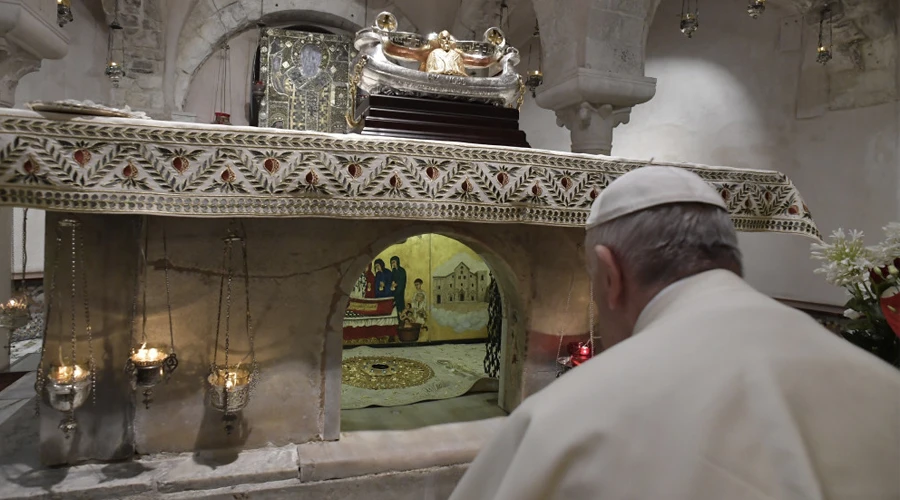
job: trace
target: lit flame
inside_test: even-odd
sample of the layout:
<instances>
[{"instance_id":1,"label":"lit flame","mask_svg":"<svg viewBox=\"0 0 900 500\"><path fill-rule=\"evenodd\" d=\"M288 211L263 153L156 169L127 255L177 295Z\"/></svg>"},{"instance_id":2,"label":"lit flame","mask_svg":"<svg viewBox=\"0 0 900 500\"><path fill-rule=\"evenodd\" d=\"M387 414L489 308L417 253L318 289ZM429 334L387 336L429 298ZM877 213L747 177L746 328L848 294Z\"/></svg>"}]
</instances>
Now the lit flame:
<instances>
[{"instance_id":1,"label":"lit flame","mask_svg":"<svg viewBox=\"0 0 900 500\"><path fill-rule=\"evenodd\" d=\"M153 348L147 349L146 341L137 352L133 356L133 360L140 362L146 362L155 361L159 360L160 356L160 352L157 348Z\"/></svg>"},{"instance_id":2,"label":"lit flame","mask_svg":"<svg viewBox=\"0 0 900 500\"><path fill-rule=\"evenodd\" d=\"M84 373L83 369L77 365L72 366L60 366L55 373L55 377L59 382L68 381L74 379L80 379Z\"/></svg>"}]
</instances>

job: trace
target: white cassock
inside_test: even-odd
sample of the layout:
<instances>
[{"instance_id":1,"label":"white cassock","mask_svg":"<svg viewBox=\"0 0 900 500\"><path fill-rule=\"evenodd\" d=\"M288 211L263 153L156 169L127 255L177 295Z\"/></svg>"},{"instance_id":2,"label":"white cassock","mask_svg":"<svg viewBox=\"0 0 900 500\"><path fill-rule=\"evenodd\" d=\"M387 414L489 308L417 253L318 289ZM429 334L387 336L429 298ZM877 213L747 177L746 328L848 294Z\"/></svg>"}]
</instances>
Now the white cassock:
<instances>
[{"instance_id":1,"label":"white cassock","mask_svg":"<svg viewBox=\"0 0 900 500\"><path fill-rule=\"evenodd\" d=\"M502 431L483 448L452 495L451 500L628 500L789 500L804 499L865 500L900 499L900 372L828 331L806 315L760 294L731 272L716 269L684 280L664 290L641 314L633 337L569 372L546 389L528 398L508 419Z\"/></svg>"}]
</instances>

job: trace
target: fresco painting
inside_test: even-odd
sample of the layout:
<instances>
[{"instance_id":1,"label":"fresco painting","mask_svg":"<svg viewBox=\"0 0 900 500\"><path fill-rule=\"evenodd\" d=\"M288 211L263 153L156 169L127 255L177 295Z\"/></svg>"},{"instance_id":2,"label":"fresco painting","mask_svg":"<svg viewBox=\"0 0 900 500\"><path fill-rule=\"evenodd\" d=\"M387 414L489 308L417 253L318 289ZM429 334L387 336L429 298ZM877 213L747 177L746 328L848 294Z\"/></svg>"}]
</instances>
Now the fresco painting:
<instances>
[{"instance_id":1,"label":"fresco painting","mask_svg":"<svg viewBox=\"0 0 900 500\"><path fill-rule=\"evenodd\" d=\"M488 310L488 290L492 278L488 266L478 254L459 241L436 234L426 234L410 238L389 247L375 257L360 276L352 292L344 320L344 345L359 345L395 343L425 343L483 339L487 337Z\"/></svg>"}]
</instances>

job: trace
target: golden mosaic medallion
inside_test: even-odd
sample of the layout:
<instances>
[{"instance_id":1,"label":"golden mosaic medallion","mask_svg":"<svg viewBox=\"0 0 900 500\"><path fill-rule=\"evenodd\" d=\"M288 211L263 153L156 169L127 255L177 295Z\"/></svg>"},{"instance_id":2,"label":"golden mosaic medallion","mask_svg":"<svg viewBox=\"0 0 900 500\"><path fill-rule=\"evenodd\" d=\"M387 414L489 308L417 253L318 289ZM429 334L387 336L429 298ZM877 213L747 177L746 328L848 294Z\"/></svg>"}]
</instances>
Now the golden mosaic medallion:
<instances>
[{"instance_id":1,"label":"golden mosaic medallion","mask_svg":"<svg viewBox=\"0 0 900 500\"><path fill-rule=\"evenodd\" d=\"M422 362L404 358L385 356L361 356L344 359L342 365L342 383L348 385L361 388L377 390L382 389L395 389L411 387L423 384L434 376L432 368Z\"/></svg>"}]
</instances>

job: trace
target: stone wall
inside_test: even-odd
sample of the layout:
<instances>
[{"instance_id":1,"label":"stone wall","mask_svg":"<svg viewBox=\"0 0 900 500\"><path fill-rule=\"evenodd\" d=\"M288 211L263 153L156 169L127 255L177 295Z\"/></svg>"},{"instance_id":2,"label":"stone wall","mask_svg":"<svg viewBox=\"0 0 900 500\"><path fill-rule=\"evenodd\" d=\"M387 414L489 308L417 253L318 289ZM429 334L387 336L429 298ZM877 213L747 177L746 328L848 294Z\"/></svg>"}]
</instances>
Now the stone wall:
<instances>
[{"instance_id":1,"label":"stone wall","mask_svg":"<svg viewBox=\"0 0 900 500\"><path fill-rule=\"evenodd\" d=\"M51 465L94 459L106 460L127 458L134 454L225 448L249 448L338 438L342 318L350 290L367 263L385 247L412 235L434 232L457 238L483 255L500 283L505 312L501 403L507 410L554 379L558 332L573 336L587 331L587 281L583 264L581 229L451 222L437 225L404 222L303 219L283 220L247 219L252 316L262 377L238 430L229 437L223 432L221 415L204 404L204 376L213 353L223 237L229 221L217 219L167 218L172 310L177 351L181 363L170 382L157 388L150 410L133 406L123 368L130 344L128 322L137 252L133 229L135 216L84 216L92 318L100 375L97 407L88 405L78 412L83 433L66 442L56 428L60 416L47 407L42 415L42 461ZM147 332L151 342L166 342L168 331L159 230L161 219L152 217ZM236 286L237 296L232 311L232 350L246 353L246 342L238 318L243 318L241 286ZM69 332L62 316L52 315L49 323L48 352L56 352L60 328ZM54 310L70 311L65 293ZM47 227L52 227L58 215L49 214ZM51 268L53 248L48 248L47 267ZM570 310L565 305L572 289Z\"/></svg>"}]
</instances>

